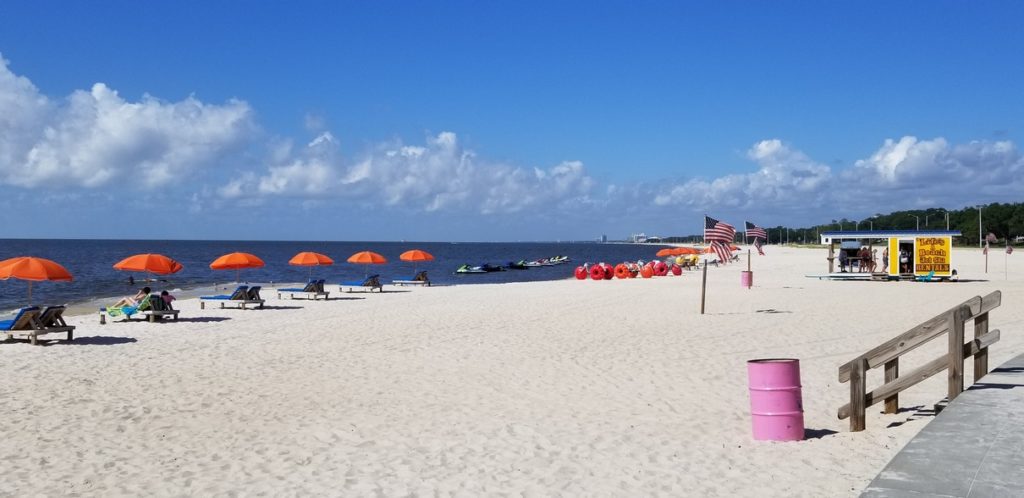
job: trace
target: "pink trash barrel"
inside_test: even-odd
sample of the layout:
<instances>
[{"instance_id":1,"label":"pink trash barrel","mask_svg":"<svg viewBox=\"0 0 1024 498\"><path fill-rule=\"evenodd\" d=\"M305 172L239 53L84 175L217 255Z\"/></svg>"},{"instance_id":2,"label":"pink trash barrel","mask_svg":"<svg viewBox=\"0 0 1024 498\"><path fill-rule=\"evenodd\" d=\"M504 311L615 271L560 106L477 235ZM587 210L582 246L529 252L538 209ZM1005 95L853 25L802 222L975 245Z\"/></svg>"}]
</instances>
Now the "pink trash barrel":
<instances>
[{"instance_id":1,"label":"pink trash barrel","mask_svg":"<svg viewBox=\"0 0 1024 498\"><path fill-rule=\"evenodd\" d=\"M804 426L799 365L799 359L755 359L747 362L753 431L754 440L792 441L804 439Z\"/></svg>"},{"instance_id":2,"label":"pink trash barrel","mask_svg":"<svg viewBox=\"0 0 1024 498\"><path fill-rule=\"evenodd\" d=\"M741 286L749 289L752 287L753 275L752 271L741 271Z\"/></svg>"}]
</instances>

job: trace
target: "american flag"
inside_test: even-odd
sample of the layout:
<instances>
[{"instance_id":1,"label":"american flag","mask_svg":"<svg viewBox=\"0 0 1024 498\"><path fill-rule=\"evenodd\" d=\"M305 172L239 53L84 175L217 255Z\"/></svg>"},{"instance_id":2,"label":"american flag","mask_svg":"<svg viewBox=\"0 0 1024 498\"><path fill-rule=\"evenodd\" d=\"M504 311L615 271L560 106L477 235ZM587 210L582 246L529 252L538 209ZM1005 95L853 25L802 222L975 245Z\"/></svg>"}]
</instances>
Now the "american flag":
<instances>
[{"instance_id":1,"label":"american flag","mask_svg":"<svg viewBox=\"0 0 1024 498\"><path fill-rule=\"evenodd\" d=\"M705 226L704 235L705 241L712 242L716 241L728 244L733 242L735 235L735 228L731 225L727 223L719 221L711 217L705 216Z\"/></svg>"},{"instance_id":2,"label":"american flag","mask_svg":"<svg viewBox=\"0 0 1024 498\"><path fill-rule=\"evenodd\" d=\"M719 221L711 217L705 216L705 228L704 235L705 241L710 242L711 247L717 255L720 262L725 263L729 261L731 256L731 250L728 244L732 243L735 236L735 228L731 225L727 223Z\"/></svg>"},{"instance_id":3,"label":"american flag","mask_svg":"<svg viewBox=\"0 0 1024 498\"><path fill-rule=\"evenodd\" d=\"M754 239L753 245L754 245L760 255L764 255L762 247L762 241L767 240L767 232L763 229L748 221L745 222L746 234L745 234L747 238L753 237Z\"/></svg>"},{"instance_id":4,"label":"american flag","mask_svg":"<svg viewBox=\"0 0 1024 498\"><path fill-rule=\"evenodd\" d=\"M765 230L748 221L745 222L746 228L746 237L748 238L752 237L756 238L767 239L767 234Z\"/></svg>"}]
</instances>

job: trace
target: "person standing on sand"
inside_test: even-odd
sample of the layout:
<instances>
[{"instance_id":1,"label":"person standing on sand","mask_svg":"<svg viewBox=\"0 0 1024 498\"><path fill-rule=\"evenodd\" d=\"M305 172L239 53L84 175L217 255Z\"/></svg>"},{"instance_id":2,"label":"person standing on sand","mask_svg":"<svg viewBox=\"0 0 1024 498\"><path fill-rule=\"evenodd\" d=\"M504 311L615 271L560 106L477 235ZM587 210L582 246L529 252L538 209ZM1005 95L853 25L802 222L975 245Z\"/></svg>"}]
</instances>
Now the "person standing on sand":
<instances>
[{"instance_id":1,"label":"person standing on sand","mask_svg":"<svg viewBox=\"0 0 1024 498\"><path fill-rule=\"evenodd\" d=\"M847 255L845 250L840 249L839 255L840 273L846 273L846 266L848 259Z\"/></svg>"}]
</instances>

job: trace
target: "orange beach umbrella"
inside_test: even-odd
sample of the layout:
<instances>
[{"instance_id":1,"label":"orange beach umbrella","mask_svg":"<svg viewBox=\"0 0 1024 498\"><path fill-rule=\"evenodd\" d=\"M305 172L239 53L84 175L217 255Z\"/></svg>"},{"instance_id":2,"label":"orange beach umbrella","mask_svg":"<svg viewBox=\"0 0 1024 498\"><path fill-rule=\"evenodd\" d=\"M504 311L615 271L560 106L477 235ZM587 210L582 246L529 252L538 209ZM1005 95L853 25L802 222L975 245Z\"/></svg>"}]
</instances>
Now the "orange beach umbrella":
<instances>
[{"instance_id":1,"label":"orange beach umbrella","mask_svg":"<svg viewBox=\"0 0 1024 498\"><path fill-rule=\"evenodd\" d=\"M669 256L674 254L674 252L675 248L663 248L656 253L656 257L664 257Z\"/></svg>"},{"instance_id":2,"label":"orange beach umbrella","mask_svg":"<svg viewBox=\"0 0 1024 498\"><path fill-rule=\"evenodd\" d=\"M66 268L51 260L42 258L23 256L0 261L0 279L6 280L12 278L28 281L28 299L31 304L32 282L37 281L72 281L73 277Z\"/></svg>"},{"instance_id":3,"label":"orange beach umbrella","mask_svg":"<svg viewBox=\"0 0 1024 498\"><path fill-rule=\"evenodd\" d=\"M387 259L383 256L377 253L370 251L363 251L354 254L347 259L347 262L357 264L363 264L367 265L374 264L382 264L387 263ZM368 276L368 269L366 273Z\"/></svg>"},{"instance_id":4,"label":"orange beach umbrella","mask_svg":"<svg viewBox=\"0 0 1024 498\"><path fill-rule=\"evenodd\" d=\"M413 249L405 252L400 255L400 260L410 262L414 262L414 273L416 273L416 267L415 263L420 262L433 261L435 256L425 251L417 249Z\"/></svg>"},{"instance_id":5,"label":"orange beach umbrella","mask_svg":"<svg viewBox=\"0 0 1024 498\"><path fill-rule=\"evenodd\" d=\"M258 257L248 253L236 252L221 256L210 264L210 268L216 270L236 270L236 281L240 281L240 269L259 268L265 266L264 262Z\"/></svg>"},{"instance_id":6,"label":"orange beach umbrella","mask_svg":"<svg viewBox=\"0 0 1024 498\"><path fill-rule=\"evenodd\" d=\"M358 264L382 264L387 263L387 259L383 256L377 253L370 251L363 251L354 254L347 259L347 262Z\"/></svg>"},{"instance_id":7,"label":"orange beach umbrella","mask_svg":"<svg viewBox=\"0 0 1024 498\"><path fill-rule=\"evenodd\" d=\"M671 255L678 256L684 255L699 254L700 252L698 249L690 247L679 247L672 249Z\"/></svg>"},{"instance_id":8,"label":"orange beach umbrella","mask_svg":"<svg viewBox=\"0 0 1024 498\"><path fill-rule=\"evenodd\" d=\"M175 273L183 269L183 265L169 257L159 254L150 254L139 254L128 257L117 263L112 267L118 270L126 271L145 272L162 275Z\"/></svg>"},{"instance_id":9,"label":"orange beach umbrella","mask_svg":"<svg viewBox=\"0 0 1024 498\"><path fill-rule=\"evenodd\" d=\"M329 256L314 252L300 252L290 259L288 264L295 266L306 266L310 267L310 279L312 274L312 267L316 266L333 265L334 261Z\"/></svg>"},{"instance_id":10,"label":"orange beach umbrella","mask_svg":"<svg viewBox=\"0 0 1024 498\"><path fill-rule=\"evenodd\" d=\"M430 261L434 260L434 256L428 252L417 249L413 249L405 252L400 255L400 259L403 261L415 262Z\"/></svg>"}]
</instances>

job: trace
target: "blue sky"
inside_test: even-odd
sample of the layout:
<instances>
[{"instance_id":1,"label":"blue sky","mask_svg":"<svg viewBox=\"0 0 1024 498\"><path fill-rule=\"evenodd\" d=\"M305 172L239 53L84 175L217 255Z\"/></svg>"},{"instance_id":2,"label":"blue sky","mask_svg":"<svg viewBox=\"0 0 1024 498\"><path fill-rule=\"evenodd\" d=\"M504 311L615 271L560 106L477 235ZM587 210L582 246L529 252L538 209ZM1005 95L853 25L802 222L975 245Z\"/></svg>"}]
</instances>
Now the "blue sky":
<instances>
[{"instance_id":1,"label":"blue sky","mask_svg":"<svg viewBox=\"0 0 1024 498\"><path fill-rule=\"evenodd\" d=\"M273 5L232 2L43 2L14 1L0 5L0 183L13 193L0 200L8 237L217 238L332 240L546 240L700 232L703 212L731 222L802 225L910 208L1022 200L1024 161L1018 148L1024 123L1022 5L1016 2L521 2L292 2Z\"/></svg>"}]
</instances>

